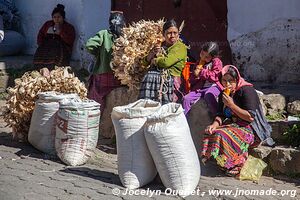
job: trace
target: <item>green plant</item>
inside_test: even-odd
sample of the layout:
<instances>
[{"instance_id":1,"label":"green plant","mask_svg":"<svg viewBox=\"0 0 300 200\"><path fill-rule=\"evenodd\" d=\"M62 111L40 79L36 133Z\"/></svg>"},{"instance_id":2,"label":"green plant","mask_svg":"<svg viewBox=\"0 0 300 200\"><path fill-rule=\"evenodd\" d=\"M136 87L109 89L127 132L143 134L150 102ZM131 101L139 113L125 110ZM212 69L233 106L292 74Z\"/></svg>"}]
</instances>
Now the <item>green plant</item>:
<instances>
[{"instance_id":1,"label":"green plant","mask_svg":"<svg viewBox=\"0 0 300 200\"><path fill-rule=\"evenodd\" d=\"M292 146L295 147L300 147L300 124L294 124L293 126L288 128L286 132L284 133L283 134L284 139L287 144Z\"/></svg>"},{"instance_id":2,"label":"green plant","mask_svg":"<svg viewBox=\"0 0 300 200\"><path fill-rule=\"evenodd\" d=\"M284 120L286 118L283 112L278 112L280 113L277 113L273 115L266 115L267 120L272 120L270 121L277 120Z\"/></svg>"},{"instance_id":3,"label":"green plant","mask_svg":"<svg viewBox=\"0 0 300 200\"><path fill-rule=\"evenodd\" d=\"M8 74L13 80L17 78L20 78L25 72L34 70L34 69L33 65L29 64L24 65L22 68L12 68L6 69L6 71Z\"/></svg>"}]
</instances>

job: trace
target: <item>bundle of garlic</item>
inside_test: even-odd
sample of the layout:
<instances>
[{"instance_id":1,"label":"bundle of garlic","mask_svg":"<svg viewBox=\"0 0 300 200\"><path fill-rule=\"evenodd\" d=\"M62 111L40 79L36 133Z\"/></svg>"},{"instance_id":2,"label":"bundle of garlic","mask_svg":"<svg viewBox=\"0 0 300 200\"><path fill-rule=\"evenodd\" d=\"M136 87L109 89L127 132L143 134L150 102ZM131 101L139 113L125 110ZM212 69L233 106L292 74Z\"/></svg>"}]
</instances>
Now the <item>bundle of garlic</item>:
<instances>
[{"instance_id":1,"label":"bundle of garlic","mask_svg":"<svg viewBox=\"0 0 300 200\"><path fill-rule=\"evenodd\" d=\"M116 40L113 49L113 57L111 65L116 77L120 80L123 85L127 85L131 89L135 89L139 88L139 85L149 66L141 66L141 59L144 58L155 45L155 44L163 42L162 28L164 23L163 19L156 22L150 21L141 20L140 22L134 23L128 27L123 28L123 35Z\"/></svg>"},{"instance_id":2,"label":"bundle of garlic","mask_svg":"<svg viewBox=\"0 0 300 200\"><path fill-rule=\"evenodd\" d=\"M26 141L31 119L32 113L34 109L35 103L38 97L39 92L51 91L55 91L63 93L77 93L82 99L86 98L87 94L87 90L84 85L77 77L75 77L73 73L68 72L69 67L61 67L55 69L50 72L45 68L38 72L39 71L26 72L21 78L15 79L15 87L7 89L8 93L4 114L4 119L8 126L12 127L13 131L13 137L25 141Z\"/></svg>"}]
</instances>

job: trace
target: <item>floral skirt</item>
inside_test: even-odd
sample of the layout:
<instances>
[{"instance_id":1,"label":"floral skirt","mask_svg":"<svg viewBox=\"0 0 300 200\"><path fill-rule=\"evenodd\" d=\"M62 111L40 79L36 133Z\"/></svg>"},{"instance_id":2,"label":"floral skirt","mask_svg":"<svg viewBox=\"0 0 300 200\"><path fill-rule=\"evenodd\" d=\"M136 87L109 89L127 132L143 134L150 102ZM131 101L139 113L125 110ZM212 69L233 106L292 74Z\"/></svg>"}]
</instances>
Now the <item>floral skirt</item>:
<instances>
[{"instance_id":1,"label":"floral skirt","mask_svg":"<svg viewBox=\"0 0 300 200\"><path fill-rule=\"evenodd\" d=\"M222 126L213 131L212 135L205 135L203 142L203 148L201 154L202 158L208 159L212 157L216 160L218 165L222 168L226 170L229 175L235 175L239 174L241 168L247 159L248 157L248 152L249 146L253 144L255 139L254 134L252 127L248 124L240 122L236 122L238 123L234 123Z\"/></svg>"}]
</instances>

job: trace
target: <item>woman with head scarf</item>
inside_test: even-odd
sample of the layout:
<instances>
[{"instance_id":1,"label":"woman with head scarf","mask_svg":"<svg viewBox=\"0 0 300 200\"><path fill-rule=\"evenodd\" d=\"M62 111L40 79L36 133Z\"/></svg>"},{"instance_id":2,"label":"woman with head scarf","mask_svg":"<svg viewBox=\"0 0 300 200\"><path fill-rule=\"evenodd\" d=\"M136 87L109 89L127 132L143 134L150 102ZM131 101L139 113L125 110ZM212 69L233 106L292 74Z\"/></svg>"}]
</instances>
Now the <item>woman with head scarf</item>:
<instances>
[{"instance_id":1,"label":"woman with head scarf","mask_svg":"<svg viewBox=\"0 0 300 200\"><path fill-rule=\"evenodd\" d=\"M252 84L247 82L241 77L237 68L231 65L227 65L222 69L220 82L225 89L219 96L219 107L217 115L213 123L207 127L205 136L203 140L203 147L201 155L203 163L207 160L212 157L216 160L218 165L227 172L227 174L235 176L239 174L241 168L247 159L249 147L254 147L260 143L272 146L274 143L271 137L271 128L265 119L257 93Z\"/></svg>"},{"instance_id":2,"label":"woman with head scarf","mask_svg":"<svg viewBox=\"0 0 300 200\"><path fill-rule=\"evenodd\" d=\"M37 39L38 47L35 53L34 57L34 61L33 61L35 68L39 69L45 67L51 70L54 69L54 66L62 67L63 66L69 66L72 53L73 44L75 39L75 30L73 26L65 20L65 15L64 6L61 4L57 4L57 5L52 12L52 20L46 21L39 31Z\"/></svg>"},{"instance_id":3,"label":"woman with head scarf","mask_svg":"<svg viewBox=\"0 0 300 200\"><path fill-rule=\"evenodd\" d=\"M101 112L102 114L105 107L105 97L114 89L120 86L120 82L115 78L112 70L110 66L110 63L112 59L112 46L116 38L117 38L122 34L122 29L125 25L125 20L122 12L118 11L112 11L110 15L109 22L109 29L100 31L94 36L87 41L86 45L87 51L96 57L96 62L94 66L92 74L89 81L88 98L92 99L96 101L101 104Z\"/></svg>"},{"instance_id":4,"label":"woman with head scarf","mask_svg":"<svg viewBox=\"0 0 300 200\"><path fill-rule=\"evenodd\" d=\"M179 30L175 21L173 20L168 20L163 26L163 31L164 41L161 47L159 44L155 46L143 60L142 64L147 66L151 65L150 69L143 79L141 85L140 90L139 99L149 99L161 102L163 104L171 102L176 102L179 98L179 100L184 96L180 90L181 84L181 75L187 59L187 47L179 38Z\"/></svg>"}]
</instances>

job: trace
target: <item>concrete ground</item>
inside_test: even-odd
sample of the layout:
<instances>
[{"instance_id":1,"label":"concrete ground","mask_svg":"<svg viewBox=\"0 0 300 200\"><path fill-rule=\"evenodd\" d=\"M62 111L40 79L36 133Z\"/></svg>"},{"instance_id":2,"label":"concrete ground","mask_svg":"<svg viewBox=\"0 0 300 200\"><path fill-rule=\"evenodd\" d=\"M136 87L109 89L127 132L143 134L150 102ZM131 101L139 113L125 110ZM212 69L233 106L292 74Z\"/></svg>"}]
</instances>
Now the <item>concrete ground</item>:
<instances>
[{"instance_id":1,"label":"concrete ground","mask_svg":"<svg viewBox=\"0 0 300 200\"><path fill-rule=\"evenodd\" d=\"M111 146L100 144L95 156L86 164L82 166L74 167L67 166L61 162L58 158L49 156L33 148L31 145L14 141L11 136L11 129L6 127L2 117L0 119L0 200L17 200L21 199L36 200L60 199L73 200L79 200L92 199L96 200L105 199L137 199L141 200L146 199L181 199L181 197L171 195L157 178L153 182L139 190L131 190L128 195L126 190L122 185L119 179L117 169L117 159L116 150ZM195 190L195 194L187 197L184 199L240 199L238 200L249 199L300 199L300 180L284 176L262 176L258 182L246 181L242 181L226 176L218 169L214 163L207 163L206 166L201 166L201 178L199 183L199 187ZM0 71L8 67L19 68L31 62L31 57L26 56L16 60L14 57L4 59L0 58ZM299 86L277 86L275 88L269 85L263 85L255 84L256 87L267 94L277 88L280 94L292 90L286 96L299 94ZM0 101L0 107L4 105L4 101ZM102 143L106 143L103 139Z\"/></svg>"},{"instance_id":2,"label":"concrete ground","mask_svg":"<svg viewBox=\"0 0 300 200\"><path fill-rule=\"evenodd\" d=\"M33 148L31 145L12 140L10 128L5 127L2 117L0 123L0 200L42 200L53 200L57 199L66 200L81 200L92 199L96 200L105 199L140 199L138 200L147 199L181 199L181 197L170 195L170 190L166 190L157 177L154 181L140 190L131 190L128 194L126 189L122 186L118 176L117 167L117 158L116 154L108 153L116 151L110 146L100 144L95 156L86 165L75 167L65 166L59 159L47 155ZM205 166L202 166L201 171L202 176L199 183L199 187L195 190L195 194L187 197L185 199L255 199L300 199L300 180L293 179L283 176L270 177L262 176L259 182L245 181L241 181L234 178L225 176L213 163L209 163Z\"/></svg>"}]
</instances>

